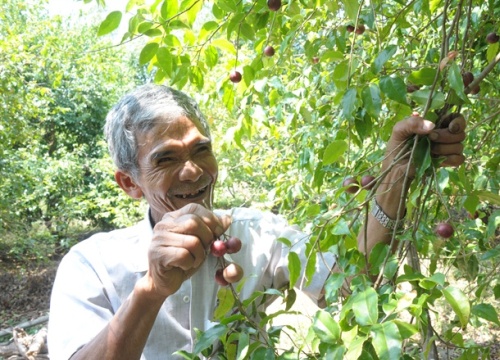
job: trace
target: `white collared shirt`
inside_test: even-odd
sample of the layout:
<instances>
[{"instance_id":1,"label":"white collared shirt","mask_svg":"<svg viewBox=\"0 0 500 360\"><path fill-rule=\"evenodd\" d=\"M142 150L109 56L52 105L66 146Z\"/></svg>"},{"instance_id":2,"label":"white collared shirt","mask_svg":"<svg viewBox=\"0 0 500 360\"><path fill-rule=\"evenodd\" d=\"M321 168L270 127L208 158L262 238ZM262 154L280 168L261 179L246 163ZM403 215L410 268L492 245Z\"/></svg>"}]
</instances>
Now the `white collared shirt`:
<instances>
[{"instance_id":1,"label":"white collared shirt","mask_svg":"<svg viewBox=\"0 0 500 360\"><path fill-rule=\"evenodd\" d=\"M73 247L61 261L52 292L48 336L49 353L51 360L69 359L72 354L92 339L104 328L131 293L137 281L145 275L148 268L147 252L153 232L149 219L145 219L133 227L97 234ZM229 260L237 263L244 269L245 283L238 296L241 300L248 298L252 293L270 288L280 288L288 283L287 257L289 249L276 239L283 237L295 244L292 248L305 261L304 249L307 235L288 225L284 219L273 214L249 209L240 208L229 211L216 211L218 215L231 212L233 221L226 234L240 238L243 245L238 253L230 255ZM218 259L209 255L198 272L183 284L177 292L166 299L157 317L143 352L142 360L173 359L182 358L171 355L180 349L192 351L194 345L195 329L206 330L214 325L213 318L219 288L214 279ZM317 274L308 287L302 290L313 299L318 299L322 287L329 273L327 268L318 264Z\"/></svg>"}]
</instances>

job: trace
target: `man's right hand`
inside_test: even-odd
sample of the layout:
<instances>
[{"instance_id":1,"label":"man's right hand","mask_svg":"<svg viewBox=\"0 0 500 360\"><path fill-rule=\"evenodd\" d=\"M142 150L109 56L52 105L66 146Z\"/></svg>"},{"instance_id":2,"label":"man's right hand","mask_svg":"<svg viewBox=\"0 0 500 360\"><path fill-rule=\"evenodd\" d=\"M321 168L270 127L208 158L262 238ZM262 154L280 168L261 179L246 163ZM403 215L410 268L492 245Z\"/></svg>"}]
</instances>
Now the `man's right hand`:
<instances>
[{"instance_id":1,"label":"man's right hand","mask_svg":"<svg viewBox=\"0 0 500 360\"><path fill-rule=\"evenodd\" d=\"M153 238L148 252L149 266L147 277L152 288L157 295L164 298L176 292L185 280L191 277L200 267L210 250L211 243L222 235L229 227L231 223L231 216L219 217L209 210L199 204L190 204L182 208L165 214L160 222L155 225L153 232Z\"/></svg>"}]
</instances>

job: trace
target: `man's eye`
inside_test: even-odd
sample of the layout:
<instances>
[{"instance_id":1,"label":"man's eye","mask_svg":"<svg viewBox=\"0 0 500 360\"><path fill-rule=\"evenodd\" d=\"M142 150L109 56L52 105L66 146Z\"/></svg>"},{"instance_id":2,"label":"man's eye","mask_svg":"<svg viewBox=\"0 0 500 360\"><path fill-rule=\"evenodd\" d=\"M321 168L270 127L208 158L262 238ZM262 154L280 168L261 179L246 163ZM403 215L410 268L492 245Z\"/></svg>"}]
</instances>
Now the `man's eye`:
<instances>
[{"instance_id":1,"label":"man's eye","mask_svg":"<svg viewBox=\"0 0 500 360\"><path fill-rule=\"evenodd\" d=\"M158 160L158 164L162 164L167 163L174 161L174 158L170 157L163 157Z\"/></svg>"}]
</instances>

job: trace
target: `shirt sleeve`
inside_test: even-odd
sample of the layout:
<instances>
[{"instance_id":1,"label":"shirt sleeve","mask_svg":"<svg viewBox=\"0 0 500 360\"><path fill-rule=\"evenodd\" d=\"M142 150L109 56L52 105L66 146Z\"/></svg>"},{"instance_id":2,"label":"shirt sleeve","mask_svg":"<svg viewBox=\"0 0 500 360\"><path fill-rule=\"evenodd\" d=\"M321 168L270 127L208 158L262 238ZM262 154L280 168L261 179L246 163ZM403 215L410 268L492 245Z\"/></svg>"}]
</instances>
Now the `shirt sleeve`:
<instances>
[{"instance_id":1,"label":"shirt sleeve","mask_svg":"<svg viewBox=\"0 0 500 360\"><path fill-rule=\"evenodd\" d=\"M48 329L48 347L51 360L67 360L79 349L96 336L107 324L113 315L114 311L107 295L105 284L99 276L99 271L76 250L71 250L62 260L58 269L51 296L50 313Z\"/></svg>"}]
</instances>

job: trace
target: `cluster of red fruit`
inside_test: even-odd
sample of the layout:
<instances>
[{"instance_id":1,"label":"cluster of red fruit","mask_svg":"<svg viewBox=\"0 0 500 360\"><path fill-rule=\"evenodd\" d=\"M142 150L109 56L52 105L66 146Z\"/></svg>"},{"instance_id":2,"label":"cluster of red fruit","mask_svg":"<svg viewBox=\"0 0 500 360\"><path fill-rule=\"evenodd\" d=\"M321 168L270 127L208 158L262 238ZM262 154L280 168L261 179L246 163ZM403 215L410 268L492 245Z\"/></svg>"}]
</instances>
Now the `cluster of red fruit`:
<instances>
[{"instance_id":1,"label":"cluster of red fruit","mask_svg":"<svg viewBox=\"0 0 500 360\"><path fill-rule=\"evenodd\" d=\"M237 282L241 280L244 273L242 267L234 263L230 263L216 270L215 279L218 284L222 286L226 286L229 284ZM240 239L236 237L232 236L224 240L219 239L214 241L211 245L210 249L213 256L218 257L222 257L226 254L232 254L237 252L242 248L242 243ZM220 263L225 264L225 261Z\"/></svg>"},{"instance_id":2,"label":"cluster of red fruit","mask_svg":"<svg viewBox=\"0 0 500 360\"><path fill-rule=\"evenodd\" d=\"M271 11L277 11L281 8L282 4L281 0L269 0L267 1L268 9ZM242 74L237 70L233 70L230 74L229 78L231 82L235 83L239 83L242 79ZM269 45L265 47L264 51L264 55L271 57L275 54L275 50L273 46Z\"/></svg>"},{"instance_id":3,"label":"cluster of red fruit","mask_svg":"<svg viewBox=\"0 0 500 360\"><path fill-rule=\"evenodd\" d=\"M359 191L360 184L363 189L367 190L371 190L375 184L376 182L376 178L370 175L366 175L362 177L360 182L354 177L350 177L346 178L343 182L343 187L346 187L345 191L352 194L357 193L358 189Z\"/></svg>"}]
</instances>

